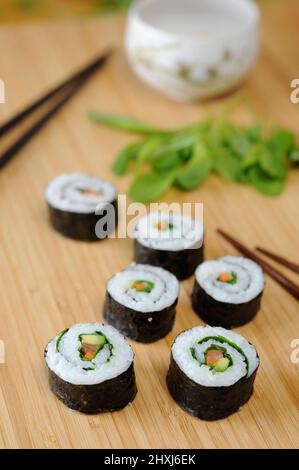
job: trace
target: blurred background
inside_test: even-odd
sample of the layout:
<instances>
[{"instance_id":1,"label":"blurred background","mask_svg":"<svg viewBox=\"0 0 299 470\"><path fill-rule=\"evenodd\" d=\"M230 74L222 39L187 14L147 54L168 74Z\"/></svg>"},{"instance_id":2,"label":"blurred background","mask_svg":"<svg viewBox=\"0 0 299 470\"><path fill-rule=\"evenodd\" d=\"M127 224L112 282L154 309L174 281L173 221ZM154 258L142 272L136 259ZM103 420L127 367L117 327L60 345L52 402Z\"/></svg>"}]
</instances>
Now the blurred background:
<instances>
[{"instance_id":1,"label":"blurred background","mask_svg":"<svg viewBox=\"0 0 299 470\"><path fill-rule=\"evenodd\" d=\"M91 16L111 13L127 9L132 0L1 0L0 5L0 22L20 22L54 18L63 18L75 16Z\"/></svg>"},{"instance_id":2,"label":"blurred background","mask_svg":"<svg viewBox=\"0 0 299 470\"><path fill-rule=\"evenodd\" d=\"M0 5L0 23L7 22L22 22L39 20L44 19L75 17L84 17L102 15L113 13L126 10L133 0L1 0ZM258 3L291 3L284 0L257 0ZM299 0L290 0L296 2Z\"/></svg>"}]
</instances>

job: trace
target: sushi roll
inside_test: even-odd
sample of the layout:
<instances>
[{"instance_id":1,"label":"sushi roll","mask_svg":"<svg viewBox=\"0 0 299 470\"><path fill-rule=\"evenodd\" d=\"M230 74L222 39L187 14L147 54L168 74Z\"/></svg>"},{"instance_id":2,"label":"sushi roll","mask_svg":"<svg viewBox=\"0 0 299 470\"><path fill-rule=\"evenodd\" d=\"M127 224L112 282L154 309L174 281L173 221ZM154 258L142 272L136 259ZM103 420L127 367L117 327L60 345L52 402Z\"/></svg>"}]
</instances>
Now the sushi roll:
<instances>
[{"instance_id":1,"label":"sushi roll","mask_svg":"<svg viewBox=\"0 0 299 470\"><path fill-rule=\"evenodd\" d=\"M177 336L171 350L171 359L167 379L167 384L170 392L175 401L186 411L198 418L205 420L215 420L223 418L235 412L248 401L253 391L254 382L259 363L259 358L255 347L239 334L220 327L201 326L192 328L183 332Z\"/></svg>"},{"instance_id":2,"label":"sushi roll","mask_svg":"<svg viewBox=\"0 0 299 470\"><path fill-rule=\"evenodd\" d=\"M192 218L173 213L161 212L152 212L139 219L136 225L135 232L134 259L136 263L147 264L161 267L171 272L180 280L190 277L194 272L199 263L203 262L203 227L200 222Z\"/></svg>"},{"instance_id":3,"label":"sushi roll","mask_svg":"<svg viewBox=\"0 0 299 470\"><path fill-rule=\"evenodd\" d=\"M45 359L49 372L49 381L52 392L69 408L85 413L91 414L121 409L132 402L137 392L133 364L133 351L124 337L113 327L98 323L79 323L63 331L48 343L45 350Z\"/></svg>"},{"instance_id":4,"label":"sushi roll","mask_svg":"<svg viewBox=\"0 0 299 470\"><path fill-rule=\"evenodd\" d=\"M240 326L252 320L257 313L260 307L265 281L263 272L260 266L251 260L240 256L225 256L215 260L207 261L199 265L195 273L195 282L192 297L192 304L195 311L204 321L210 325L218 325L228 328Z\"/></svg>"},{"instance_id":5,"label":"sushi roll","mask_svg":"<svg viewBox=\"0 0 299 470\"><path fill-rule=\"evenodd\" d=\"M117 224L117 193L115 187L109 182L97 177L81 173L66 173L58 176L51 181L45 191L45 197L50 213L50 222L55 230L65 236L78 240L93 241L105 238L112 233Z\"/></svg>"},{"instance_id":6,"label":"sushi roll","mask_svg":"<svg viewBox=\"0 0 299 470\"><path fill-rule=\"evenodd\" d=\"M137 341L145 343L153 342L167 335L172 328L175 319L176 305L178 300L179 290L179 282L175 276L162 268L145 265L136 264L131 266L115 275L108 281L107 285L106 298L104 306L104 317L107 322L112 325L125 335Z\"/></svg>"}]
</instances>

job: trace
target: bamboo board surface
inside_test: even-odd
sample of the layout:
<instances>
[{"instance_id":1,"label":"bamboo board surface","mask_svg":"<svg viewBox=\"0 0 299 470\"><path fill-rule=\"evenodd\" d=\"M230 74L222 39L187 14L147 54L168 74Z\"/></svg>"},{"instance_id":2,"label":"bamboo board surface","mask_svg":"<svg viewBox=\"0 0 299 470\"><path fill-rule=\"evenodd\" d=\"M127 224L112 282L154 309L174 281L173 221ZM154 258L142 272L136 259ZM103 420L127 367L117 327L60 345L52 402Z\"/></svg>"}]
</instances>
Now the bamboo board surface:
<instances>
[{"instance_id":1,"label":"bamboo board surface","mask_svg":"<svg viewBox=\"0 0 299 470\"><path fill-rule=\"evenodd\" d=\"M91 107L138 116L163 125L175 125L191 121L219 103L185 105L172 102L140 83L129 70L120 47L115 57L42 132L0 175L0 204L1 224L0 264L1 282L0 338L6 343L6 364L0 364L0 448L250 448L299 447L298 392L298 365L291 363L291 341L299 335L298 303L268 278L262 309L253 322L237 330L256 345L262 359L253 397L241 411L224 420L216 422L202 422L181 411L168 394L165 382L171 343L179 331L202 323L190 308L190 296L193 280L183 281L174 329L165 339L151 345L132 343L135 353L135 368L139 392L133 404L120 412L95 416L85 416L67 409L50 392L43 357L43 347L57 332L75 322L100 320L107 278L130 263L132 258L132 242L128 240L109 240L92 244L80 243L58 236L49 226L43 196L44 187L51 178L63 171L84 171L110 178L123 193L128 183L128 178L119 179L110 174L110 164L116 152L128 141L128 137L94 125L86 119L86 111ZM1 120L5 118L108 45L121 45L123 18L110 18L84 22L63 22L17 27L2 27L0 31L0 73L6 84L6 105L0 105ZM256 243L299 261L298 243L299 221L298 191L299 173L293 170L284 194L276 199L265 197L248 188L211 177L200 190L190 193L171 190L166 201L203 201L205 206L206 254L208 258L236 252L215 234L216 226L226 229L252 248ZM299 6L291 1L268 4L263 16L263 52L245 87L249 98L259 111L295 129L299 127L299 107L289 103L289 84L298 72L297 28L299 16Z\"/></svg>"}]
</instances>

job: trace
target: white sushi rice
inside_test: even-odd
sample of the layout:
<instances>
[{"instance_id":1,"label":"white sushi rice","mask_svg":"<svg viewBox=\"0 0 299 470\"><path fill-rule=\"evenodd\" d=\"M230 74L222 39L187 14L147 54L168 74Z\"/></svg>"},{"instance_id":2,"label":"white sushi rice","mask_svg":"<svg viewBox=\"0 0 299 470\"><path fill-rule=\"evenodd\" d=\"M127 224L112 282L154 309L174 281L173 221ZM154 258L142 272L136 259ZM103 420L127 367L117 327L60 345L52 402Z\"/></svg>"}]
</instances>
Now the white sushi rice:
<instances>
[{"instance_id":1,"label":"white sushi rice","mask_svg":"<svg viewBox=\"0 0 299 470\"><path fill-rule=\"evenodd\" d=\"M172 305L178 297L179 293L179 282L175 276L162 268L148 265L138 264L132 264L131 266L115 275L108 281L107 288L108 292L114 300L128 308L145 313L159 311ZM138 280L149 281L155 284L150 293L137 291L132 286L133 282Z\"/></svg>"},{"instance_id":2,"label":"white sushi rice","mask_svg":"<svg viewBox=\"0 0 299 470\"><path fill-rule=\"evenodd\" d=\"M259 361L256 350L245 338L238 334L229 330L219 327L202 326L192 328L183 332L177 336L172 347L172 354L175 361L182 371L191 379L199 385L216 387L232 385L246 375L246 364L244 356L227 343L223 343L212 340L199 345L198 342L203 339L210 336L221 336L240 347L246 356L248 363L248 368L247 377L251 376L259 365ZM203 353L211 343L224 347L231 356L234 363L223 372L216 372L212 370L207 366L200 363ZM194 358L191 353L191 348L195 348L197 359Z\"/></svg>"},{"instance_id":3,"label":"white sushi rice","mask_svg":"<svg viewBox=\"0 0 299 470\"><path fill-rule=\"evenodd\" d=\"M239 256L227 256L204 262L198 266L195 272L195 277L197 282L208 295L220 302L235 304L239 304L248 302L255 298L263 291L265 283L264 275L260 266L252 260ZM223 272L234 272L237 276L237 282L233 284L222 282L218 280L218 275Z\"/></svg>"},{"instance_id":4,"label":"white sushi rice","mask_svg":"<svg viewBox=\"0 0 299 470\"><path fill-rule=\"evenodd\" d=\"M48 204L53 207L60 210L76 213L94 213L96 209L101 207L102 204L111 203L115 200L117 195L115 187L109 182L98 177L92 176L82 173L66 173L58 176L49 183L45 191L45 198ZM87 189L90 189L99 192L99 195L85 194L81 192Z\"/></svg>"},{"instance_id":5,"label":"white sushi rice","mask_svg":"<svg viewBox=\"0 0 299 470\"><path fill-rule=\"evenodd\" d=\"M138 219L135 229L135 236L139 243L146 247L157 250L180 251L185 249L200 248L203 243L203 226L199 221L189 217L174 213L160 212L152 212ZM166 229L162 230L157 228L159 224L165 224ZM168 228L170 223L172 228Z\"/></svg>"},{"instance_id":6,"label":"white sushi rice","mask_svg":"<svg viewBox=\"0 0 299 470\"><path fill-rule=\"evenodd\" d=\"M62 337L57 350L56 345L59 334L47 345L45 359L49 368L62 379L70 383L78 385L94 385L116 377L126 371L130 366L133 360L134 356L132 349L123 335L120 334L114 327L98 323L79 323L72 326ZM95 331L103 333L113 346L112 356L107 345L100 351L92 361L82 361L79 351L81 346L79 335L95 333ZM84 368L91 368L94 370L84 370ZM109 361L106 360L110 357Z\"/></svg>"}]
</instances>

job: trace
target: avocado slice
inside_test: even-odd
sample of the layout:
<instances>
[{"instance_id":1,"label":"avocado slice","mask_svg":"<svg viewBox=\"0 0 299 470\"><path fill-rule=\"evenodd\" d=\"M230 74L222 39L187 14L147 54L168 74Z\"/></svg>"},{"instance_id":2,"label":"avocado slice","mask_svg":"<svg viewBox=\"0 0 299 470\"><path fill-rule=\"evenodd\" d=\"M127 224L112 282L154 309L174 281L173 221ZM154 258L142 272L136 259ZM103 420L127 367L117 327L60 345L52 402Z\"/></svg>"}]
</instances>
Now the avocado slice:
<instances>
[{"instance_id":1,"label":"avocado slice","mask_svg":"<svg viewBox=\"0 0 299 470\"><path fill-rule=\"evenodd\" d=\"M230 363L229 359L225 357L219 359L213 368L214 371L219 372L223 372L229 367Z\"/></svg>"},{"instance_id":2,"label":"avocado slice","mask_svg":"<svg viewBox=\"0 0 299 470\"><path fill-rule=\"evenodd\" d=\"M99 348L104 346L106 342L106 340L104 336L103 335L95 334L84 334L80 335L81 344L85 344L97 346Z\"/></svg>"}]
</instances>

